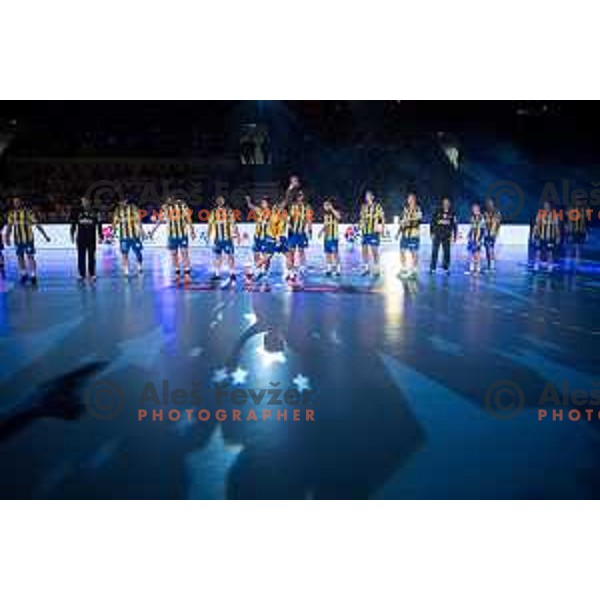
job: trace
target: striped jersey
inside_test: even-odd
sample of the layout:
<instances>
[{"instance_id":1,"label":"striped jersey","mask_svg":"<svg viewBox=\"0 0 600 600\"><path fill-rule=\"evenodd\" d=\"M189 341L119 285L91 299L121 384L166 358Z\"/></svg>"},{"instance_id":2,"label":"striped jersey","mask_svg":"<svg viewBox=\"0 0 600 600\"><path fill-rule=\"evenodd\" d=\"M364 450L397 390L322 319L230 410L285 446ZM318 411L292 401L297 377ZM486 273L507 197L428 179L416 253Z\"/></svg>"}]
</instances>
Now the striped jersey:
<instances>
[{"instance_id":1,"label":"striped jersey","mask_svg":"<svg viewBox=\"0 0 600 600\"><path fill-rule=\"evenodd\" d=\"M209 229L209 237L212 237L213 241L231 241L236 233L236 224L234 212L231 208L219 207L211 210L208 221Z\"/></svg>"},{"instance_id":2,"label":"striped jersey","mask_svg":"<svg viewBox=\"0 0 600 600\"><path fill-rule=\"evenodd\" d=\"M484 214L486 234L489 237L496 238L499 232L500 227L501 223L501 213L495 209L490 211L485 211Z\"/></svg>"},{"instance_id":3,"label":"striped jersey","mask_svg":"<svg viewBox=\"0 0 600 600\"><path fill-rule=\"evenodd\" d=\"M119 204L116 209L113 216L113 228L116 235L121 239L126 239L139 238L141 230L140 214L137 206L133 204Z\"/></svg>"},{"instance_id":4,"label":"striped jersey","mask_svg":"<svg viewBox=\"0 0 600 600\"><path fill-rule=\"evenodd\" d=\"M258 208L255 211L256 217L255 234L255 238L261 240L268 236L267 234L270 216L270 209Z\"/></svg>"},{"instance_id":5,"label":"striped jersey","mask_svg":"<svg viewBox=\"0 0 600 600\"><path fill-rule=\"evenodd\" d=\"M161 210L161 218L167 222L168 226L168 236L171 238L183 238L187 236L189 231L192 227L191 212L186 203L182 201L175 201L177 202L164 204Z\"/></svg>"},{"instance_id":6,"label":"striped jersey","mask_svg":"<svg viewBox=\"0 0 600 600\"><path fill-rule=\"evenodd\" d=\"M274 208L270 213L267 228L267 236L276 240L285 236L286 228L288 224L288 214L284 209Z\"/></svg>"},{"instance_id":7,"label":"striped jersey","mask_svg":"<svg viewBox=\"0 0 600 600\"><path fill-rule=\"evenodd\" d=\"M477 215L472 215L470 222L470 228L468 236L470 241L477 243L481 242L484 236L486 226L485 215L479 214Z\"/></svg>"},{"instance_id":8,"label":"striped jersey","mask_svg":"<svg viewBox=\"0 0 600 600\"><path fill-rule=\"evenodd\" d=\"M14 237L15 243L19 244L32 243L34 240L33 227L37 222L36 218L32 210L27 208L21 208L10 211L8 215L8 225L14 233Z\"/></svg>"},{"instance_id":9,"label":"striped jersey","mask_svg":"<svg viewBox=\"0 0 600 600\"><path fill-rule=\"evenodd\" d=\"M324 239L327 241L334 240L338 240L339 236L339 221L337 217L332 212L328 211L324 215Z\"/></svg>"},{"instance_id":10,"label":"striped jersey","mask_svg":"<svg viewBox=\"0 0 600 600\"><path fill-rule=\"evenodd\" d=\"M312 222L312 211L309 205L302 203L294 203L289 208L289 235L306 233L308 224Z\"/></svg>"},{"instance_id":11,"label":"striped jersey","mask_svg":"<svg viewBox=\"0 0 600 600\"><path fill-rule=\"evenodd\" d=\"M401 233L404 238L419 238L420 232L420 225L422 218L422 213L419 206L412 208L406 205L403 210L400 222L400 229Z\"/></svg>"},{"instance_id":12,"label":"striped jersey","mask_svg":"<svg viewBox=\"0 0 600 600\"><path fill-rule=\"evenodd\" d=\"M567 229L569 233L574 234L585 234L587 231L587 220L586 216L585 207L575 207L567 213L568 220Z\"/></svg>"},{"instance_id":13,"label":"striped jersey","mask_svg":"<svg viewBox=\"0 0 600 600\"><path fill-rule=\"evenodd\" d=\"M380 203L375 202L371 204L362 204L360 215L360 227L362 235L376 233L380 233L378 226L383 226L384 218L383 208Z\"/></svg>"},{"instance_id":14,"label":"striped jersey","mask_svg":"<svg viewBox=\"0 0 600 600\"><path fill-rule=\"evenodd\" d=\"M558 216L552 214L551 210L546 214L538 214L534 227L534 236L540 240L549 241L558 241L560 238L560 224Z\"/></svg>"}]
</instances>

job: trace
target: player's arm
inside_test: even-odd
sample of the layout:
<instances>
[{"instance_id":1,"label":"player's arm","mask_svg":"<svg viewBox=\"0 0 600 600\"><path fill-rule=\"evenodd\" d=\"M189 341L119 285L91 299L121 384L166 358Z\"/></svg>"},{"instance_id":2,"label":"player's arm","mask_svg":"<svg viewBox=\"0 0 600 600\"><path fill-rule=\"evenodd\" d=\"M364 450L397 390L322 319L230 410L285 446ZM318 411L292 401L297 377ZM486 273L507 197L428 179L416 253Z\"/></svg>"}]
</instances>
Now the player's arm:
<instances>
[{"instance_id":1,"label":"player's arm","mask_svg":"<svg viewBox=\"0 0 600 600\"><path fill-rule=\"evenodd\" d=\"M452 215L452 238L454 242L456 242L458 235L458 223L457 216L455 212L453 212Z\"/></svg>"},{"instance_id":2,"label":"player's arm","mask_svg":"<svg viewBox=\"0 0 600 600\"><path fill-rule=\"evenodd\" d=\"M332 207L330 210L336 219L336 220L341 221L341 215L340 211Z\"/></svg>"},{"instance_id":3,"label":"player's arm","mask_svg":"<svg viewBox=\"0 0 600 600\"><path fill-rule=\"evenodd\" d=\"M161 225L165 223L166 221L166 206L162 206L156 221L155 225L152 229L149 234L149 238L152 239L155 233Z\"/></svg>"},{"instance_id":4,"label":"player's arm","mask_svg":"<svg viewBox=\"0 0 600 600\"><path fill-rule=\"evenodd\" d=\"M379 222L380 230L382 234L384 233L385 225L385 215L382 207L380 206L378 213L378 217L377 219Z\"/></svg>"},{"instance_id":5,"label":"player's arm","mask_svg":"<svg viewBox=\"0 0 600 600\"><path fill-rule=\"evenodd\" d=\"M103 238L103 232L102 228L101 215L98 213L96 213L96 224L98 236L98 242L101 242Z\"/></svg>"},{"instance_id":6,"label":"player's arm","mask_svg":"<svg viewBox=\"0 0 600 600\"><path fill-rule=\"evenodd\" d=\"M50 238L46 233L42 226L38 223L36 216L32 213L31 217L32 223L36 228L42 235L45 238L46 242L50 242Z\"/></svg>"},{"instance_id":7,"label":"player's arm","mask_svg":"<svg viewBox=\"0 0 600 600\"><path fill-rule=\"evenodd\" d=\"M9 213L7 221L5 236L6 244L8 246L12 245L11 244L11 236L14 225L14 217L13 213Z\"/></svg>"},{"instance_id":8,"label":"player's arm","mask_svg":"<svg viewBox=\"0 0 600 600\"><path fill-rule=\"evenodd\" d=\"M437 232L437 211L435 211L432 216L431 218L430 225L430 237L433 238L436 236Z\"/></svg>"},{"instance_id":9,"label":"player's arm","mask_svg":"<svg viewBox=\"0 0 600 600\"><path fill-rule=\"evenodd\" d=\"M118 237L116 232L118 231L118 226L120 222L120 220L117 209L113 214L112 224L113 232L113 237Z\"/></svg>"},{"instance_id":10,"label":"player's arm","mask_svg":"<svg viewBox=\"0 0 600 600\"><path fill-rule=\"evenodd\" d=\"M366 218L365 212L363 207L361 207L359 215L359 220L358 224L361 234L364 231Z\"/></svg>"},{"instance_id":11,"label":"player's arm","mask_svg":"<svg viewBox=\"0 0 600 600\"><path fill-rule=\"evenodd\" d=\"M415 226L420 226L421 222L423 218L423 214L421 208L417 209L414 220L415 224Z\"/></svg>"},{"instance_id":12,"label":"player's arm","mask_svg":"<svg viewBox=\"0 0 600 600\"><path fill-rule=\"evenodd\" d=\"M71 220L70 233L71 242L74 243L75 241L75 237L77 229L77 211L78 210L74 209L71 211L70 222Z\"/></svg>"},{"instance_id":13,"label":"player's arm","mask_svg":"<svg viewBox=\"0 0 600 600\"><path fill-rule=\"evenodd\" d=\"M146 234L143 228L142 223L140 212L139 208L136 207L135 215L135 219L134 221L136 232L139 238L143 240L146 236Z\"/></svg>"},{"instance_id":14,"label":"player's arm","mask_svg":"<svg viewBox=\"0 0 600 600\"><path fill-rule=\"evenodd\" d=\"M246 203L249 209L255 212L259 210L259 207L253 202L251 196L246 194L245 199Z\"/></svg>"},{"instance_id":15,"label":"player's arm","mask_svg":"<svg viewBox=\"0 0 600 600\"><path fill-rule=\"evenodd\" d=\"M192 239L196 239L196 234L193 223L192 216L192 209L186 206L186 218L185 216L186 225L189 231L189 233Z\"/></svg>"},{"instance_id":16,"label":"player's arm","mask_svg":"<svg viewBox=\"0 0 600 600\"><path fill-rule=\"evenodd\" d=\"M209 214L208 222L208 226L207 237L209 242L213 242L213 237L215 233L215 211L211 211Z\"/></svg>"},{"instance_id":17,"label":"player's arm","mask_svg":"<svg viewBox=\"0 0 600 600\"><path fill-rule=\"evenodd\" d=\"M312 238L313 231L312 230L312 226L314 217L314 213L313 209L309 206L307 206L307 230L309 238Z\"/></svg>"},{"instance_id":18,"label":"player's arm","mask_svg":"<svg viewBox=\"0 0 600 600\"><path fill-rule=\"evenodd\" d=\"M398 224L398 228L395 237L395 239L399 239L401 235L403 229L406 224L405 215L405 214L404 210Z\"/></svg>"},{"instance_id":19,"label":"player's arm","mask_svg":"<svg viewBox=\"0 0 600 600\"><path fill-rule=\"evenodd\" d=\"M241 242L241 237L237 223L236 219L232 217L232 237L234 237L238 246Z\"/></svg>"}]
</instances>

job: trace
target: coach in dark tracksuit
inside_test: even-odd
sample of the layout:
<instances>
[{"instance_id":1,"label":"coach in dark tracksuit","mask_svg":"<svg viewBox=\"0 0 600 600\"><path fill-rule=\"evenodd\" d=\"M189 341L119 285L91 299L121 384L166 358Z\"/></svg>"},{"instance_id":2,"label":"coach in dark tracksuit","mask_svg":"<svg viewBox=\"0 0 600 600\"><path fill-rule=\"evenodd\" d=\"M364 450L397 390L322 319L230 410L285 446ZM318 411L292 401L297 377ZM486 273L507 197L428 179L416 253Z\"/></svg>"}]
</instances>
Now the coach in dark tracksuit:
<instances>
[{"instance_id":1,"label":"coach in dark tracksuit","mask_svg":"<svg viewBox=\"0 0 600 600\"><path fill-rule=\"evenodd\" d=\"M91 280L95 282L96 276L96 261L95 257L97 240L96 231L101 239L102 233L102 228L98 213L91 208L91 201L87 198L82 198L81 208L77 209L72 213L71 222L71 237L72 241L76 242L78 254L78 263L79 277L80 281L84 281L86 274L86 257L87 259L87 273Z\"/></svg>"},{"instance_id":2,"label":"coach in dark tracksuit","mask_svg":"<svg viewBox=\"0 0 600 600\"><path fill-rule=\"evenodd\" d=\"M442 246L443 254L443 267L446 273L449 274L450 258L450 250L451 242L456 240L457 234L457 220L449 199L446 197L442 199L441 206L437 209L432 218L430 228L432 243L432 250L430 270L432 273L436 271L439 251L440 246Z\"/></svg>"}]
</instances>

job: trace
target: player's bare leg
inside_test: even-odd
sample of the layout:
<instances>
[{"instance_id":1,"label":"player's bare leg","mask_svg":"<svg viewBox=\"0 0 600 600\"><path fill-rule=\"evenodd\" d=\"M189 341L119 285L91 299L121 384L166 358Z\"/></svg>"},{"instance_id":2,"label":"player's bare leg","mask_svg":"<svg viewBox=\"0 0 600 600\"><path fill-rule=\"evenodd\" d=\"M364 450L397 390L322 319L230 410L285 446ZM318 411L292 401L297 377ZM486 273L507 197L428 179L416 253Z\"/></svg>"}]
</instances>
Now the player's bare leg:
<instances>
[{"instance_id":1,"label":"player's bare leg","mask_svg":"<svg viewBox=\"0 0 600 600\"><path fill-rule=\"evenodd\" d=\"M227 260L229 272L229 276L232 281L236 280L235 265L235 258L233 254L229 254L227 257Z\"/></svg>"},{"instance_id":2,"label":"player's bare leg","mask_svg":"<svg viewBox=\"0 0 600 600\"><path fill-rule=\"evenodd\" d=\"M37 283L37 266L35 258L32 256L28 256L27 260L28 264L29 271L29 275L33 284Z\"/></svg>"},{"instance_id":3,"label":"player's bare leg","mask_svg":"<svg viewBox=\"0 0 600 600\"><path fill-rule=\"evenodd\" d=\"M189 252L189 248L180 248L181 258L181 262L183 262L184 274L184 281L188 284L191 280L191 268Z\"/></svg>"},{"instance_id":4,"label":"player's bare leg","mask_svg":"<svg viewBox=\"0 0 600 600\"><path fill-rule=\"evenodd\" d=\"M179 281L181 275L179 257L178 252L175 248L175 250L171 250L171 259L173 267L175 279Z\"/></svg>"},{"instance_id":5,"label":"player's bare leg","mask_svg":"<svg viewBox=\"0 0 600 600\"><path fill-rule=\"evenodd\" d=\"M547 268L550 273L554 268L554 263L553 252L552 250L548 250L546 259L547 261Z\"/></svg>"},{"instance_id":6,"label":"player's bare leg","mask_svg":"<svg viewBox=\"0 0 600 600\"><path fill-rule=\"evenodd\" d=\"M306 256L305 249L303 248L298 248L297 252L297 256L298 262L297 268L303 275L306 269Z\"/></svg>"},{"instance_id":7,"label":"player's bare leg","mask_svg":"<svg viewBox=\"0 0 600 600\"><path fill-rule=\"evenodd\" d=\"M126 253L122 253L121 255L122 271L124 276L127 277L129 276L129 263L128 254Z\"/></svg>"},{"instance_id":8,"label":"player's bare leg","mask_svg":"<svg viewBox=\"0 0 600 600\"><path fill-rule=\"evenodd\" d=\"M286 258L286 269L287 273L286 275L286 279L295 277L294 276L295 253L294 249L287 251Z\"/></svg>"},{"instance_id":9,"label":"player's bare leg","mask_svg":"<svg viewBox=\"0 0 600 600\"><path fill-rule=\"evenodd\" d=\"M17 258L18 265L19 269L20 279L22 283L26 282L28 276L27 275L27 270L26 266L25 257L20 255Z\"/></svg>"},{"instance_id":10,"label":"player's bare leg","mask_svg":"<svg viewBox=\"0 0 600 600\"><path fill-rule=\"evenodd\" d=\"M474 271L477 276L480 272L480 261L481 255L480 251L476 251L474 254Z\"/></svg>"},{"instance_id":11,"label":"player's bare leg","mask_svg":"<svg viewBox=\"0 0 600 600\"><path fill-rule=\"evenodd\" d=\"M213 265L214 269L214 273L212 277L213 281L214 280L220 279L220 273L222 262L222 256L219 254L217 254L214 259Z\"/></svg>"},{"instance_id":12,"label":"player's bare leg","mask_svg":"<svg viewBox=\"0 0 600 600\"><path fill-rule=\"evenodd\" d=\"M328 278L332 275L333 265L333 255L330 253L326 253L325 258L326 256L326 267L325 274Z\"/></svg>"},{"instance_id":13,"label":"player's bare leg","mask_svg":"<svg viewBox=\"0 0 600 600\"><path fill-rule=\"evenodd\" d=\"M401 248L400 253L400 273L401 275L407 272L407 254L405 250Z\"/></svg>"},{"instance_id":14,"label":"player's bare leg","mask_svg":"<svg viewBox=\"0 0 600 600\"><path fill-rule=\"evenodd\" d=\"M373 269L373 274L375 275L379 275L380 273L379 258L379 251L377 247L373 246L371 249L372 253Z\"/></svg>"},{"instance_id":15,"label":"player's bare leg","mask_svg":"<svg viewBox=\"0 0 600 600\"><path fill-rule=\"evenodd\" d=\"M363 272L363 275L369 274L370 270L369 246L365 244L364 244L362 247Z\"/></svg>"},{"instance_id":16,"label":"player's bare leg","mask_svg":"<svg viewBox=\"0 0 600 600\"><path fill-rule=\"evenodd\" d=\"M534 271L538 271L540 267L541 259L541 249L540 251L539 249L535 251L534 258L533 269Z\"/></svg>"}]
</instances>

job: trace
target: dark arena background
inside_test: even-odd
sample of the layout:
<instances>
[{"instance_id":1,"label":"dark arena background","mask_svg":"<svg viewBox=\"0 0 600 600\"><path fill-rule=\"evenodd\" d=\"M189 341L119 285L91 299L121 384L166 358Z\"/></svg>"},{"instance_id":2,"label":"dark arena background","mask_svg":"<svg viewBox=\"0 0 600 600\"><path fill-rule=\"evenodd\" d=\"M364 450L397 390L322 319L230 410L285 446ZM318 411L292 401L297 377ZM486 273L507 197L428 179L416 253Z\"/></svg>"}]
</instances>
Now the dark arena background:
<instances>
[{"instance_id":1,"label":"dark arena background","mask_svg":"<svg viewBox=\"0 0 600 600\"><path fill-rule=\"evenodd\" d=\"M0 283L0 497L24 499L260 499L576 499L600 497L599 246L600 177L597 102L280 102L1 102L0 103L0 182L3 268ZM284 252L278 236L264 246L255 213L263 197L286 204L291 221L279 232L291 250L294 238L306 252ZM445 235L440 204L447 197L458 225L449 224L450 264L430 269L431 248ZM96 279L77 270L82 231L95 235ZM192 222L175 235L162 207L171 198L187 206ZM210 220L218 197L241 216L231 227ZM405 206L412 193L421 212L415 229L408 235ZM171 261L174 244L187 245L192 270ZM291 232L300 191L311 214ZM114 219L125 206L140 218L139 231L128 231L130 217ZM499 230L490 230L488 199L501 215ZM372 220L364 202L371 192L382 214ZM323 203L333 203L338 234L322 230L332 214ZM336 237L339 253L325 253L327 242Z\"/></svg>"}]
</instances>

